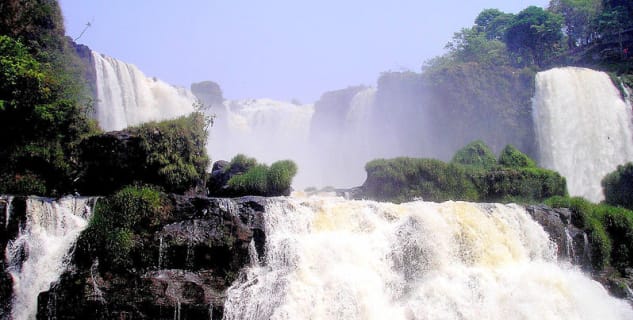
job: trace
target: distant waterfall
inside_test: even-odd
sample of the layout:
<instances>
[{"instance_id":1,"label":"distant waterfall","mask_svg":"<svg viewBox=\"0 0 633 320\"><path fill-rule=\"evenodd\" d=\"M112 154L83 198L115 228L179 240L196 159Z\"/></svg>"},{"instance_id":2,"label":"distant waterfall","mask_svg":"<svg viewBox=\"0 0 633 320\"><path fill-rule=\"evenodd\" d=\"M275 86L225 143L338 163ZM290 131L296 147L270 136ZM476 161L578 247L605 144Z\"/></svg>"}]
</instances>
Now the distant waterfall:
<instances>
[{"instance_id":1,"label":"distant waterfall","mask_svg":"<svg viewBox=\"0 0 633 320\"><path fill-rule=\"evenodd\" d=\"M311 118L314 110L312 105L296 105L291 103L266 99L252 99L246 100L225 101L221 107L225 109L215 111L217 116L214 124L211 128L208 148L212 158L216 160L229 160L237 154L242 153L255 158L259 161L269 163L284 159L292 159L299 164L299 176L306 168L302 166L307 157L308 148L307 144Z\"/></svg>"},{"instance_id":2,"label":"distant waterfall","mask_svg":"<svg viewBox=\"0 0 633 320\"><path fill-rule=\"evenodd\" d=\"M15 320L35 319L37 308L37 297L40 292L48 290L52 282L57 280L66 267L69 252L80 233L88 225L88 219L92 212L91 207L94 203L94 198L85 198L67 197L54 201L48 199L32 197L26 200L26 223L22 226L16 238L8 243L5 254L9 272L13 280L13 289L12 316Z\"/></svg>"},{"instance_id":3,"label":"distant waterfall","mask_svg":"<svg viewBox=\"0 0 633 320\"><path fill-rule=\"evenodd\" d=\"M263 264L250 267L228 290L224 320L305 319L403 319L473 319L633 319L633 310L626 302L611 297L602 286L566 263L557 263L556 248L542 228L520 206L455 202L436 203L418 202L395 204L313 197L269 202L265 215L266 241L265 257L259 257Z\"/></svg>"},{"instance_id":4,"label":"distant waterfall","mask_svg":"<svg viewBox=\"0 0 633 320\"><path fill-rule=\"evenodd\" d=\"M97 88L96 118L103 129L107 131L118 130L145 122L157 120L163 120L185 115L193 111L193 105L195 98L188 90L175 87L155 78L150 78L146 76L135 66L101 54L93 51L92 53L95 65Z\"/></svg>"},{"instance_id":5,"label":"distant waterfall","mask_svg":"<svg viewBox=\"0 0 633 320\"><path fill-rule=\"evenodd\" d=\"M536 75L536 92L533 103L533 114L540 156L540 165L557 171L567 178L569 194L576 196L582 196L595 202L604 199L600 182L606 174L616 169L617 165L633 160L633 118L630 104L622 100L619 92L606 73L580 68L555 68Z\"/></svg>"}]
</instances>

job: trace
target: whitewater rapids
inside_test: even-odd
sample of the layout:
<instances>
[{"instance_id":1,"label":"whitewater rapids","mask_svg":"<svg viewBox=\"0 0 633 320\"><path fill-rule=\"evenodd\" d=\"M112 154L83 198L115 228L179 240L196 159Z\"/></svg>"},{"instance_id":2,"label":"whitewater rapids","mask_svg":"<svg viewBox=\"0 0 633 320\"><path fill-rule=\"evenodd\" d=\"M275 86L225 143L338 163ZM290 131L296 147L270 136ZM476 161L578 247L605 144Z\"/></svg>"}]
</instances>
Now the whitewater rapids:
<instances>
[{"instance_id":1,"label":"whitewater rapids","mask_svg":"<svg viewBox=\"0 0 633 320\"><path fill-rule=\"evenodd\" d=\"M478 204L459 202L432 203L419 201L400 205L367 201L350 201L337 198L315 198L271 200L266 207L266 252L229 288L224 319L536 319L633 319L633 311L627 303L609 296L603 287L567 263L557 261L557 248L539 224L534 221L522 207L516 205Z\"/></svg>"}]
</instances>

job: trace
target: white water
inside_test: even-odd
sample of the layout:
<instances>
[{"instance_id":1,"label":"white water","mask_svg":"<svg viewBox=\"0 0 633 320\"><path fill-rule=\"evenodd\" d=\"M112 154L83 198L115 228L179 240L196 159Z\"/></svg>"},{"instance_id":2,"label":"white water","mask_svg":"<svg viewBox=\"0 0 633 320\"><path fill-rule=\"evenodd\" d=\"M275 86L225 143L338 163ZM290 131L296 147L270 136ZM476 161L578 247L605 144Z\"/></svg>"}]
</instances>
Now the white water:
<instances>
[{"instance_id":1,"label":"white water","mask_svg":"<svg viewBox=\"0 0 633 320\"><path fill-rule=\"evenodd\" d=\"M633 311L627 303L609 296L604 288L569 265L556 263L556 248L542 228L519 206L456 202L436 203L416 202L399 205L364 201L348 201L336 198L311 198L274 201L268 205L265 224L267 238L265 264L252 266L228 291L224 319L468 319L633 319Z\"/></svg>"},{"instance_id":2,"label":"white water","mask_svg":"<svg viewBox=\"0 0 633 320\"><path fill-rule=\"evenodd\" d=\"M25 226L21 228L16 239L9 242L5 253L9 271L14 283L13 288L12 315L13 319L35 319L37 307L37 297L39 293L48 289L52 282L56 281L67 265L67 255L81 231L86 227L91 211L89 204L93 201L89 198L64 197L56 201L51 201L41 198L28 198L27 203L27 213Z\"/></svg>"},{"instance_id":3,"label":"white water","mask_svg":"<svg viewBox=\"0 0 633 320\"><path fill-rule=\"evenodd\" d=\"M185 89L172 86L158 79L145 76L137 67L93 51L92 54L95 64L97 83L97 93L98 99L95 111L97 119L102 129L107 131L118 130L145 122L175 118L192 112L195 99L192 93Z\"/></svg>"},{"instance_id":4,"label":"white water","mask_svg":"<svg viewBox=\"0 0 633 320\"><path fill-rule=\"evenodd\" d=\"M569 193L574 196L582 196L595 202L604 199L600 182L605 175L615 170L617 166L633 160L633 119L630 103L625 102L607 74L588 69L567 67L554 69L538 73L536 77L536 92L533 103L533 114L540 156L540 165L560 172L566 178Z\"/></svg>"},{"instance_id":5,"label":"white water","mask_svg":"<svg viewBox=\"0 0 633 320\"><path fill-rule=\"evenodd\" d=\"M10 223L11 213L11 209L13 198L13 196L8 195L6 196L2 196L2 200L4 200L6 204L5 211L5 230L8 229L9 223Z\"/></svg>"},{"instance_id":6,"label":"white water","mask_svg":"<svg viewBox=\"0 0 633 320\"><path fill-rule=\"evenodd\" d=\"M296 105L291 103L266 99L253 99L247 100L225 101L223 106L224 110L216 111L217 117L214 124L210 129L208 147L211 157L215 160L230 160L236 155L241 153L256 158L259 162L270 163L285 159L291 159L298 163L299 168L298 179L309 171L308 167L301 166L308 160L309 149L307 145L311 118L314 111L313 105Z\"/></svg>"}]
</instances>

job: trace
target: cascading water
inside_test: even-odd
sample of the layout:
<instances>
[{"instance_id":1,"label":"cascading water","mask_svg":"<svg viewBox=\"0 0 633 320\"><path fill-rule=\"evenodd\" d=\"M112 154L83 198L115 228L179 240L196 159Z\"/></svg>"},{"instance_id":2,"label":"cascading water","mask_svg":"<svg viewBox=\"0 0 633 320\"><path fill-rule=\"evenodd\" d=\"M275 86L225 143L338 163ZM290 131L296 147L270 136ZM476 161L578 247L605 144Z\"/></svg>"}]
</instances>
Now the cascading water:
<instances>
[{"instance_id":1,"label":"cascading water","mask_svg":"<svg viewBox=\"0 0 633 320\"><path fill-rule=\"evenodd\" d=\"M35 319L38 293L48 289L52 282L56 281L66 267L68 254L80 232L86 227L91 213L91 207L94 203L94 198L65 197L55 201L42 198L28 198L26 205L26 222L20 229L18 236L8 244L5 253L9 272L13 280L12 319Z\"/></svg>"},{"instance_id":2,"label":"cascading water","mask_svg":"<svg viewBox=\"0 0 633 320\"><path fill-rule=\"evenodd\" d=\"M291 159L299 163L300 171L297 178L299 181L303 170L301 164L307 157L307 145L310 121L314 110L312 105L300 105L267 99L254 99L251 100L225 101L223 106L225 110L218 111L216 120L213 127L211 127L208 149L214 159L230 160L235 155L242 153L255 158L262 162L269 163L284 159Z\"/></svg>"},{"instance_id":3,"label":"cascading water","mask_svg":"<svg viewBox=\"0 0 633 320\"><path fill-rule=\"evenodd\" d=\"M228 290L224 319L534 319L632 319L633 311L626 302L610 297L604 288L567 263L556 261L556 248L542 228L520 206L455 202L440 203L414 202L399 205L366 201L350 201L334 198L271 200L265 214L266 248L262 265L253 264Z\"/></svg>"},{"instance_id":4,"label":"cascading water","mask_svg":"<svg viewBox=\"0 0 633 320\"><path fill-rule=\"evenodd\" d=\"M195 99L192 93L185 89L175 87L155 78L150 78L146 76L135 66L101 54L93 51L92 55L94 60L96 75L97 93L96 118L102 128L107 131L118 130L145 122L175 118L192 112Z\"/></svg>"},{"instance_id":5,"label":"cascading water","mask_svg":"<svg viewBox=\"0 0 633 320\"><path fill-rule=\"evenodd\" d=\"M625 102L607 74L589 69L566 67L538 73L536 77L536 92L533 102L533 115L540 156L540 165L557 171L567 178L568 191L571 195L584 197L597 203L604 198L600 183L605 175L615 170L617 166L633 160L633 119L630 103Z\"/></svg>"}]
</instances>

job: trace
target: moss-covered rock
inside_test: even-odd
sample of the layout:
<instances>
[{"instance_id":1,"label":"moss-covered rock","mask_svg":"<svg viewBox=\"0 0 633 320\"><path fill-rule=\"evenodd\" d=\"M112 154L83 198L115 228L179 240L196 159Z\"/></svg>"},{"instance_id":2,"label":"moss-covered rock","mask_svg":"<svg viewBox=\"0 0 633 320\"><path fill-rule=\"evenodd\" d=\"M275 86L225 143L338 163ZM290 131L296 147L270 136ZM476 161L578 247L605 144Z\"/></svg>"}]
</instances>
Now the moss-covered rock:
<instances>
[{"instance_id":1,"label":"moss-covered rock","mask_svg":"<svg viewBox=\"0 0 633 320\"><path fill-rule=\"evenodd\" d=\"M208 160L205 147L206 142L205 119L199 112L173 120L148 123L121 131L92 136L80 144L82 173L79 183L80 193L97 194L110 194L125 185L136 183L158 185L168 192L182 193L189 190L202 189L206 175Z\"/></svg>"},{"instance_id":2,"label":"moss-covered rock","mask_svg":"<svg viewBox=\"0 0 633 320\"><path fill-rule=\"evenodd\" d=\"M452 163L448 164L438 160L430 159L396 158L391 160L380 159L371 161L366 165L367 179L363 185L362 197L367 197L375 200L401 202L419 198L429 201L462 200L478 201L481 196L467 171L465 167Z\"/></svg>"},{"instance_id":3,"label":"moss-covered rock","mask_svg":"<svg viewBox=\"0 0 633 320\"><path fill-rule=\"evenodd\" d=\"M610 265L624 275L627 268L633 266L633 211L604 204L594 204L581 198L553 197L545 202L552 207L562 207L569 208L573 211L572 223L576 226L586 231L589 236L589 241L592 246L592 262L594 269L599 271Z\"/></svg>"},{"instance_id":4,"label":"moss-covered rock","mask_svg":"<svg viewBox=\"0 0 633 320\"><path fill-rule=\"evenodd\" d=\"M481 140L477 140L468 144L463 148L457 151L452 160L453 163L485 169L489 169L496 165L497 161L495 155L485 143Z\"/></svg>"},{"instance_id":5,"label":"moss-covered rock","mask_svg":"<svg viewBox=\"0 0 633 320\"><path fill-rule=\"evenodd\" d=\"M127 187L111 196L99 199L90 225L79 237L71 259L72 265L48 291L40 294L38 301L38 320L53 317L61 319L172 319L177 311L182 319L208 319L212 310L213 319L221 319L227 289L245 266L250 266L253 255L263 257L265 240L263 216L267 199L252 197L232 199L209 198L201 196L168 195L148 187Z\"/></svg>"},{"instance_id":6,"label":"moss-covered rock","mask_svg":"<svg viewBox=\"0 0 633 320\"><path fill-rule=\"evenodd\" d=\"M538 202L556 195L563 196L567 194L566 183L566 179L556 172L547 169L527 167L528 168L498 168L498 167L487 172L482 176L483 182L479 184L484 195L482 198L486 201L497 202L512 202L527 203Z\"/></svg>"},{"instance_id":7,"label":"moss-covered rock","mask_svg":"<svg viewBox=\"0 0 633 320\"><path fill-rule=\"evenodd\" d=\"M457 152L450 164L438 160L426 159L398 158L387 160L382 159L369 162L366 166L367 179L355 197L397 202L401 202L419 198L429 201L459 200L474 201L520 202L525 203L537 202L558 195L563 196L567 194L565 179L556 172L530 166L533 161L512 147L506 147L506 154L512 152L512 156L521 160L516 163L524 163L528 166L505 167L501 164L509 163L508 156L504 156L498 165L494 155L482 141L476 141Z\"/></svg>"},{"instance_id":8,"label":"moss-covered rock","mask_svg":"<svg viewBox=\"0 0 633 320\"><path fill-rule=\"evenodd\" d=\"M532 168L537 167L535 161L530 158L512 145L507 145L501 152L498 160L498 164L504 167L517 168Z\"/></svg>"}]
</instances>

